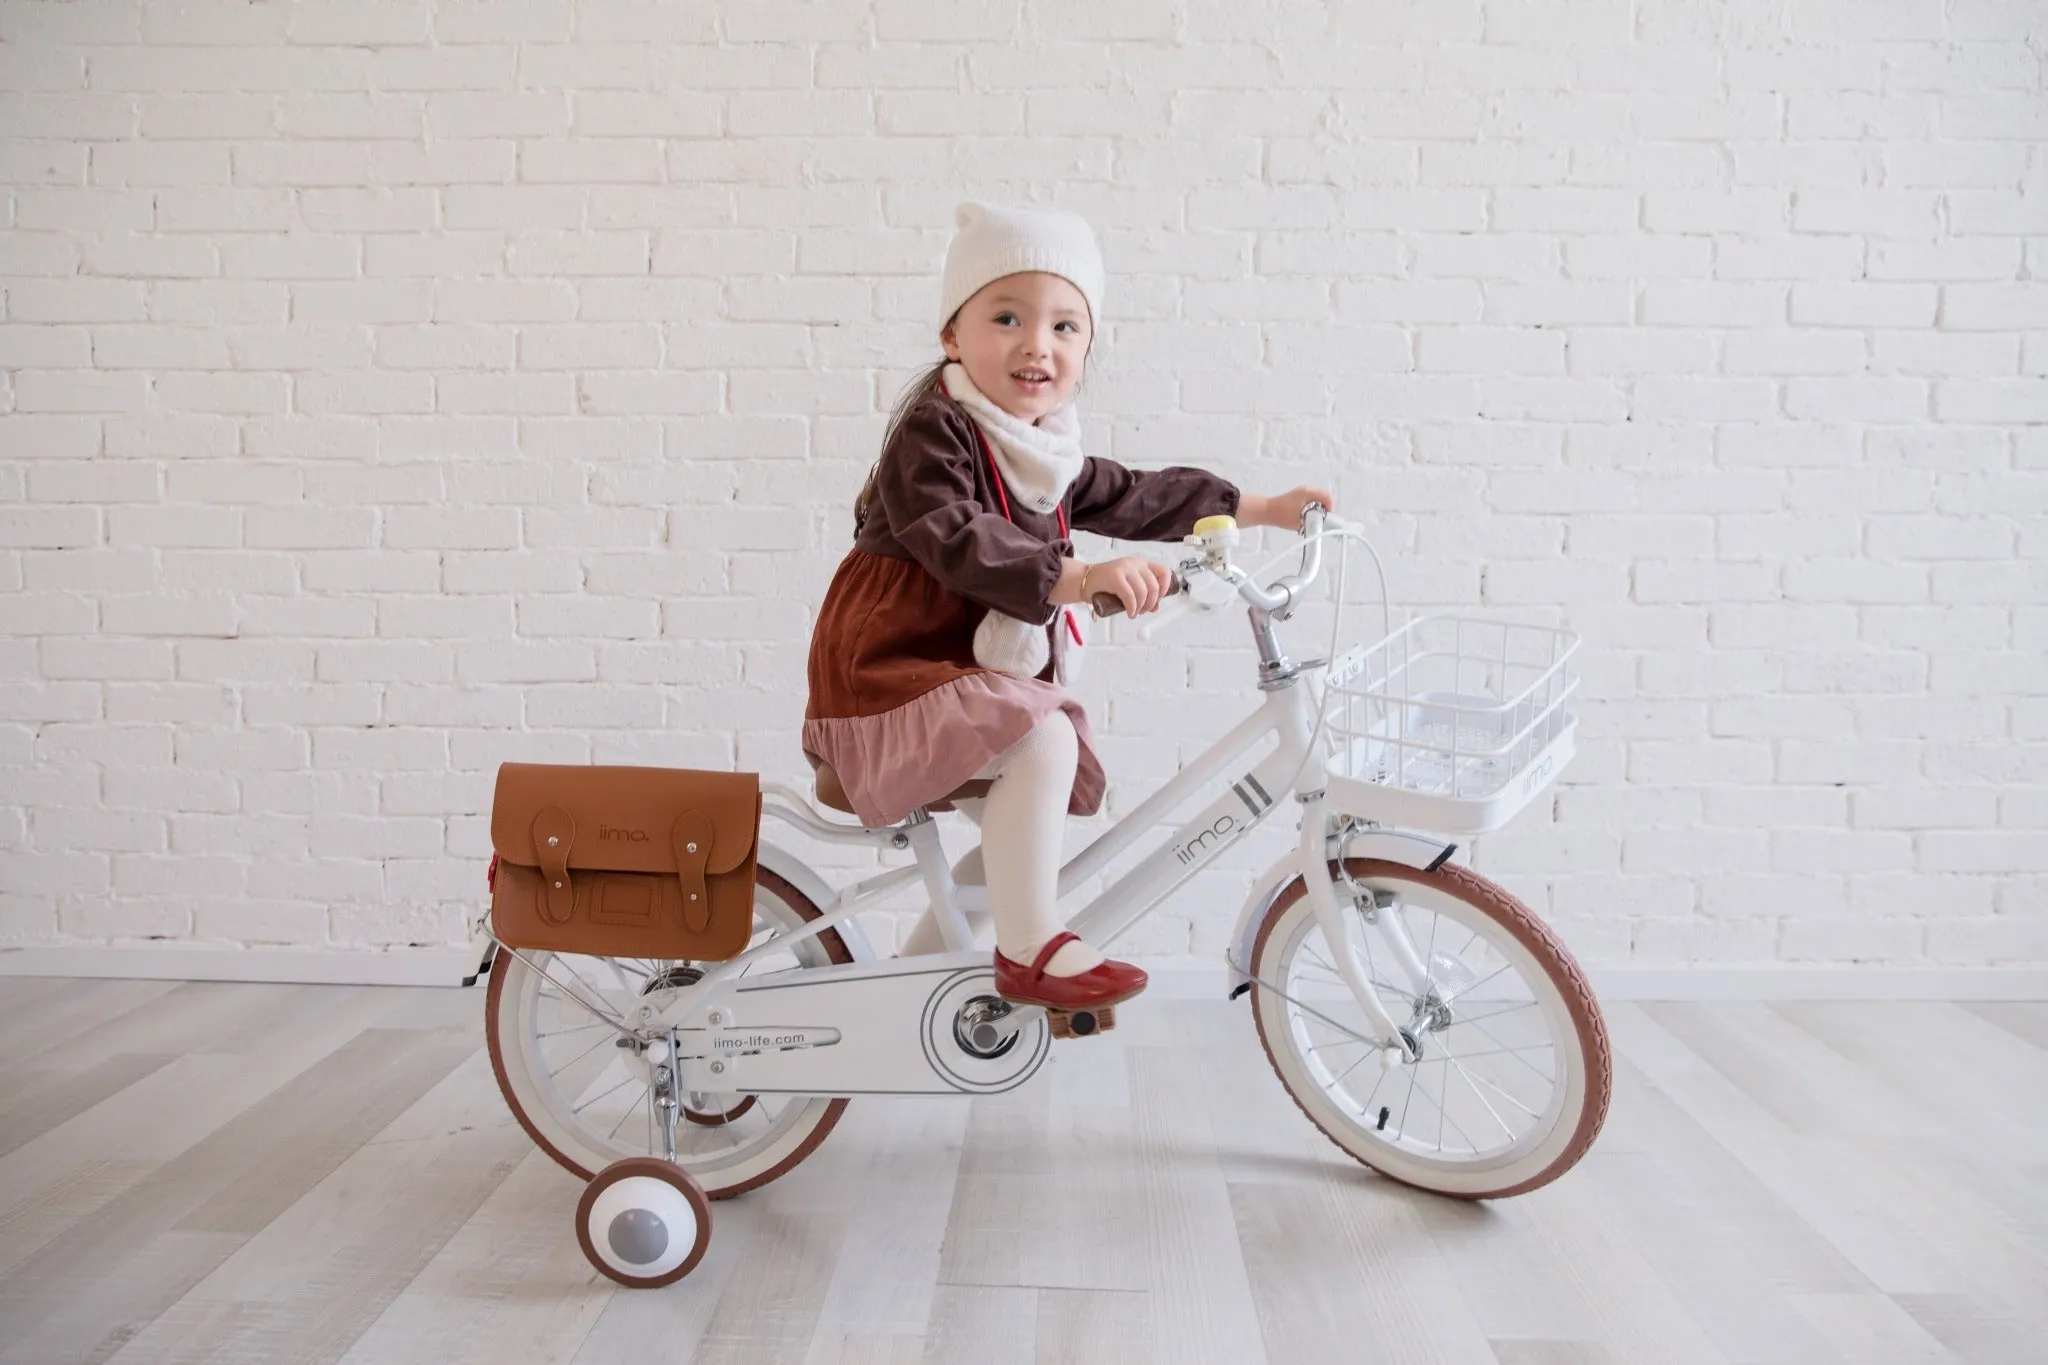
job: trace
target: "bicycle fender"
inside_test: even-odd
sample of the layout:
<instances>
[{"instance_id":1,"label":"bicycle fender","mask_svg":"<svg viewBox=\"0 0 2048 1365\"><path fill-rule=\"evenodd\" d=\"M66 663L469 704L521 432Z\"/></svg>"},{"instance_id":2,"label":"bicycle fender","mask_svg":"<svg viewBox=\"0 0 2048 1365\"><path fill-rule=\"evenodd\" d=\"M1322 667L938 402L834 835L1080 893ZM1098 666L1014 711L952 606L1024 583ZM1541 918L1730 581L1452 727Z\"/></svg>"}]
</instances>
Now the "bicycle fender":
<instances>
[{"instance_id":1,"label":"bicycle fender","mask_svg":"<svg viewBox=\"0 0 2048 1365\"><path fill-rule=\"evenodd\" d=\"M1300 855L1297 850L1281 857L1259 875L1244 903L1230 939L1228 996L1234 999L1249 989L1252 980L1243 968L1249 967L1260 927L1275 899L1300 872ZM1455 850L1457 845L1423 834L1394 830L1362 830L1350 835L1346 856L1383 860L1427 871L1441 866ZM1326 851L1334 859L1337 846L1333 840Z\"/></svg>"},{"instance_id":2,"label":"bicycle fender","mask_svg":"<svg viewBox=\"0 0 2048 1365\"><path fill-rule=\"evenodd\" d=\"M822 911L829 912L838 902L838 893L801 859L763 839L758 841L757 863L782 878L811 900ZM841 922L836 929L854 962L869 962L877 959L856 915Z\"/></svg>"}]
</instances>

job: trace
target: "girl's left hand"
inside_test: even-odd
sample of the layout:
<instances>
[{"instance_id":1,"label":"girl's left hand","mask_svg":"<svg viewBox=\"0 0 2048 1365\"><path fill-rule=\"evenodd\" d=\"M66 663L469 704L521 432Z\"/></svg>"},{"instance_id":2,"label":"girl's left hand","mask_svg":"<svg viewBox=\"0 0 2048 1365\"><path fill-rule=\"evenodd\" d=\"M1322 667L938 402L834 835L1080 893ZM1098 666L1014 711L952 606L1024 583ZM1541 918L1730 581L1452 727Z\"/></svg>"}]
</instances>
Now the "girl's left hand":
<instances>
[{"instance_id":1,"label":"girl's left hand","mask_svg":"<svg viewBox=\"0 0 2048 1365\"><path fill-rule=\"evenodd\" d=\"M1300 530L1304 510L1310 502L1318 503L1327 511L1334 511L1334 499L1331 493L1321 488L1301 486L1284 493L1264 497L1257 516L1243 519L1255 524L1268 525L1294 531Z\"/></svg>"}]
</instances>

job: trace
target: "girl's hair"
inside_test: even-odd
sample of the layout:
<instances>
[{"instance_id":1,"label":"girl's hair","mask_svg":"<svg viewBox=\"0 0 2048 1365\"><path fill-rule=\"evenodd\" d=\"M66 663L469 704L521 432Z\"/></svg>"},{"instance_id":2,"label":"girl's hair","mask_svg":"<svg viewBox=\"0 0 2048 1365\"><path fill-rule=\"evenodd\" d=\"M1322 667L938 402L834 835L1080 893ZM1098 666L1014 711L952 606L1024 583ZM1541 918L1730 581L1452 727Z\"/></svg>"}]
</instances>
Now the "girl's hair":
<instances>
[{"instance_id":1,"label":"girl's hair","mask_svg":"<svg viewBox=\"0 0 2048 1365\"><path fill-rule=\"evenodd\" d=\"M934 392L941 389L941 375L949 360L943 356L906 385L893 408L882 442L882 450L886 452L911 412ZM873 507L880 459L871 469L854 505L854 534L857 539Z\"/></svg>"}]
</instances>

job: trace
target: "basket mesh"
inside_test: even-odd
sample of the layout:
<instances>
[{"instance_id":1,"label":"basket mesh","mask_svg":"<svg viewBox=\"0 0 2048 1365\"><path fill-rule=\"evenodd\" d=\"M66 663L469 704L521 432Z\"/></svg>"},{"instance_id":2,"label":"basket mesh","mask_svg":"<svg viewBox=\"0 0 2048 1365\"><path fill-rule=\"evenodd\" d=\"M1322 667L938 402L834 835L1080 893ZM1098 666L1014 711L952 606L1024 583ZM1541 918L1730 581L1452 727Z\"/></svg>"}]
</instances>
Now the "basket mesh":
<instances>
[{"instance_id":1,"label":"basket mesh","mask_svg":"<svg viewBox=\"0 0 2048 1365\"><path fill-rule=\"evenodd\" d=\"M1579 637L1565 630L1450 616L1425 616L1409 622L1363 652L1350 674L1333 682L1326 699L1334 772L1361 781L1457 800L1485 801L1518 779L1570 723L1563 706L1578 681L1568 666Z\"/></svg>"}]
</instances>

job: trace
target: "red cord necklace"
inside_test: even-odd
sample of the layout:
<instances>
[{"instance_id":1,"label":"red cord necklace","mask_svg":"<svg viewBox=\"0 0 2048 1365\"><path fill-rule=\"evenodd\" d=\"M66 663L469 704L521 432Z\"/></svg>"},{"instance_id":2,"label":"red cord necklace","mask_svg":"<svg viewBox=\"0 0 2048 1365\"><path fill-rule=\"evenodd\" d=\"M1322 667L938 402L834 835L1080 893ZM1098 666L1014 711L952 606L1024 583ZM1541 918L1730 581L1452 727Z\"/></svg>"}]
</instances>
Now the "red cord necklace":
<instances>
[{"instance_id":1,"label":"red cord necklace","mask_svg":"<svg viewBox=\"0 0 2048 1365\"><path fill-rule=\"evenodd\" d=\"M972 423L990 469L992 478L1005 518L1014 525L1014 518L1010 510L1004 479L986 434L977 423ZM1071 538L1063 504L1063 499L1054 506L1062 538ZM1071 613L1062 613L1068 629L1077 645L1083 643L1079 627Z\"/></svg>"}]
</instances>

